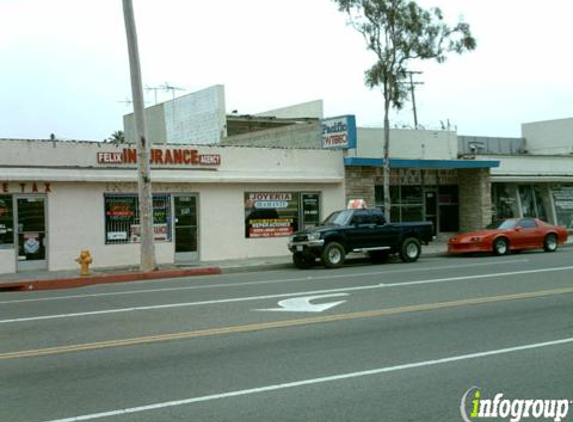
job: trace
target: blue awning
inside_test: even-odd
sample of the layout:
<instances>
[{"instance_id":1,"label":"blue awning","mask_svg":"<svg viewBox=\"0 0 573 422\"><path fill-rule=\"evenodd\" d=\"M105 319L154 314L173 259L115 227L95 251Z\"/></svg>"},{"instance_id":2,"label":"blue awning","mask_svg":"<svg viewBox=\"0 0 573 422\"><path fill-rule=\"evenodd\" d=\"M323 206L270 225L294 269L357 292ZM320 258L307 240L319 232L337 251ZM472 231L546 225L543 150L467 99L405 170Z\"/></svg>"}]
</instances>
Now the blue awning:
<instances>
[{"instance_id":1,"label":"blue awning","mask_svg":"<svg viewBox=\"0 0 573 422\"><path fill-rule=\"evenodd\" d=\"M499 167L501 161L487 160L433 160L411 159L398 159L390 158L390 168L409 168L432 169L468 169L491 168ZM350 157L345 157L344 162L345 166L383 167L384 162L383 158L372 158Z\"/></svg>"}]
</instances>

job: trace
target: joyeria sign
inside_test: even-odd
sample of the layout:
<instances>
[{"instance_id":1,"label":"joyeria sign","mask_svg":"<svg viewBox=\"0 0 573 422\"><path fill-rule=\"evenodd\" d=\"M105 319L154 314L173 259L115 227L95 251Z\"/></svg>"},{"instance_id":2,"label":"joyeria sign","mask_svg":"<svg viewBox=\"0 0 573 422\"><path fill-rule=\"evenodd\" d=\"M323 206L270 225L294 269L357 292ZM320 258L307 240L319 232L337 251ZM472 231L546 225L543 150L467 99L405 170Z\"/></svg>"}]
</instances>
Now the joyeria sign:
<instances>
[{"instance_id":1,"label":"joyeria sign","mask_svg":"<svg viewBox=\"0 0 573 422\"><path fill-rule=\"evenodd\" d=\"M150 164L155 165L175 165L198 166L219 166L221 163L221 156L218 154L199 154L198 150L192 149L154 149L150 149ZM98 152L97 156L98 164L112 165L121 164L137 164L137 150L132 148L124 148L123 150L110 152Z\"/></svg>"}]
</instances>

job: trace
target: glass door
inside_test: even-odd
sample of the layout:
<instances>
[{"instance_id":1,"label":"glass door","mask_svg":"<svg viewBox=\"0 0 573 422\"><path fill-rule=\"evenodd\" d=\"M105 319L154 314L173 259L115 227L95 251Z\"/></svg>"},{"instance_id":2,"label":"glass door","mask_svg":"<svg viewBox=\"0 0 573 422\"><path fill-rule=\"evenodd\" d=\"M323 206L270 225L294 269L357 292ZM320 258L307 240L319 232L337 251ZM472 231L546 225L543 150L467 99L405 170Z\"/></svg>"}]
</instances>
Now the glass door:
<instances>
[{"instance_id":1,"label":"glass door","mask_svg":"<svg viewBox=\"0 0 573 422\"><path fill-rule=\"evenodd\" d=\"M190 262L198 260L198 218L197 195L179 195L174 197L174 228L175 250L175 262Z\"/></svg>"},{"instance_id":2,"label":"glass door","mask_svg":"<svg viewBox=\"0 0 573 422\"><path fill-rule=\"evenodd\" d=\"M18 255L17 256L17 267L18 271L25 270L34 270L47 268L46 234L45 213L45 201L44 197L36 196L17 196L16 201L15 216L17 232L16 234Z\"/></svg>"},{"instance_id":3,"label":"glass door","mask_svg":"<svg viewBox=\"0 0 573 422\"><path fill-rule=\"evenodd\" d=\"M438 231L438 194L437 190L434 189L430 190L426 190L424 195L425 215L425 221L431 221L433 224L434 236Z\"/></svg>"}]
</instances>

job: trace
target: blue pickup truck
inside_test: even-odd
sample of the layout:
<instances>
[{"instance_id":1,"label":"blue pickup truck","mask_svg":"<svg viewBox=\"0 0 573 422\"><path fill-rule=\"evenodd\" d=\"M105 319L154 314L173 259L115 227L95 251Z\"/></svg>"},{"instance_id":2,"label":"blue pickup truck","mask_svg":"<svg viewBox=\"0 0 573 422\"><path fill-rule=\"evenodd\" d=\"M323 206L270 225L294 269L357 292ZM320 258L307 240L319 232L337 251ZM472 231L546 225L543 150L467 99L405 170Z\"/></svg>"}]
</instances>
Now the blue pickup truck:
<instances>
[{"instance_id":1,"label":"blue pickup truck","mask_svg":"<svg viewBox=\"0 0 573 422\"><path fill-rule=\"evenodd\" d=\"M415 262L421 254L421 244L428 244L433 238L433 228L431 222L396 223L387 223L382 211L378 207L368 209L351 209L334 212L319 226L312 229L296 232L289 239L288 247L293 255L293 263L297 268L306 269L314 265L318 258L326 268L333 268L341 266L344 262L347 254L354 252L366 253L374 262L384 262L392 254L398 254L402 262Z\"/></svg>"}]
</instances>

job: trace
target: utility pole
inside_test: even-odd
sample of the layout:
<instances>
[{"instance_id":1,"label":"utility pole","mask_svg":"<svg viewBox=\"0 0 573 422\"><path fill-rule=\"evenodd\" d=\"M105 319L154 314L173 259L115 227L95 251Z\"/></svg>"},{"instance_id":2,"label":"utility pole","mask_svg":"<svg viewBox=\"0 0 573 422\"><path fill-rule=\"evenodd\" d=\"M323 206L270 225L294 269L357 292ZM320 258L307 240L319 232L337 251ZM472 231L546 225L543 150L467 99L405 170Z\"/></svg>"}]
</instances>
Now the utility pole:
<instances>
[{"instance_id":1,"label":"utility pole","mask_svg":"<svg viewBox=\"0 0 573 422\"><path fill-rule=\"evenodd\" d=\"M156 265L154 242L153 217L152 188L151 182L149 154L150 147L146 138L146 126L141 72L135 23L132 0L123 0L123 6L129 56L133 102L134 106L135 130L137 143L138 169L139 220L140 224L140 270L144 272L154 271Z\"/></svg>"},{"instance_id":2,"label":"utility pole","mask_svg":"<svg viewBox=\"0 0 573 422\"><path fill-rule=\"evenodd\" d=\"M413 79L413 74L421 74L424 72L418 71L409 71L405 72L409 75L409 82L410 88L413 107L414 121L414 128L417 129L418 127L417 111L416 107L415 96L415 85L422 85L425 83L421 82L414 82Z\"/></svg>"}]
</instances>

